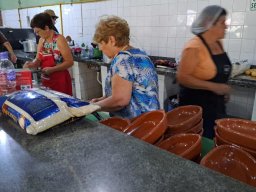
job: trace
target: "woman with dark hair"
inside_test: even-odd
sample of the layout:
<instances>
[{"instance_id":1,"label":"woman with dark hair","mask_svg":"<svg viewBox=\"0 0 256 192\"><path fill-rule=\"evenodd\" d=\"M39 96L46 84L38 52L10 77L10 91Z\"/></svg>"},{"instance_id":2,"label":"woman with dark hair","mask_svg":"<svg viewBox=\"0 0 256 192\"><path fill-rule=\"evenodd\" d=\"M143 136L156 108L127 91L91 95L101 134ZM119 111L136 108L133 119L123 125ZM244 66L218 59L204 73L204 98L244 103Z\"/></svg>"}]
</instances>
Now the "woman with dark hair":
<instances>
[{"instance_id":1,"label":"woman with dark hair","mask_svg":"<svg viewBox=\"0 0 256 192\"><path fill-rule=\"evenodd\" d=\"M225 9L216 5L211 5L202 10L202 11L192 25L192 33L196 35L186 44L182 54L178 70L177 77L180 87L180 105L200 105L203 109L203 120L204 136L210 138L214 138L214 128L215 120L226 116L225 104L228 100L231 89L229 85L226 84L230 75L231 69L231 63L223 48L221 40L225 35L225 31L227 27L226 23L226 17L227 13Z\"/></svg>"},{"instance_id":2,"label":"woman with dark hair","mask_svg":"<svg viewBox=\"0 0 256 192\"><path fill-rule=\"evenodd\" d=\"M26 62L23 67L26 68L34 68L41 67L42 71L42 85L51 89L70 95L72 95L72 86L71 77L69 73L68 68L73 65L73 58L70 49L64 36L58 34L52 29L55 29L50 16L46 13L40 13L35 15L31 21L31 28L33 28L35 33L40 36L40 38L37 49L37 54L35 59L31 62Z\"/></svg>"}]
</instances>

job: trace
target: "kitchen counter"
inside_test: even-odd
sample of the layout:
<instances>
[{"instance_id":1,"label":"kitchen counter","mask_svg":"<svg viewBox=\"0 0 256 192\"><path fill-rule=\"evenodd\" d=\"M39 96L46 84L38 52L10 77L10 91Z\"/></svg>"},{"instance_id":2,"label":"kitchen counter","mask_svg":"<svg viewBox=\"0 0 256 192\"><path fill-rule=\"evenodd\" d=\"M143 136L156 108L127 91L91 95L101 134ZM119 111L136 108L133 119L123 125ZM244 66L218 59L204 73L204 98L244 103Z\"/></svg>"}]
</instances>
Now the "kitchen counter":
<instances>
[{"instance_id":1,"label":"kitchen counter","mask_svg":"<svg viewBox=\"0 0 256 192\"><path fill-rule=\"evenodd\" d=\"M243 75L239 75L237 76L229 79L228 84L233 85L235 85L248 88L256 88L256 77L254 80L254 78ZM108 66L111 64L105 63L101 60L89 59L85 59L78 57L74 57L74 60L80 62L84 62L90 65L104 66ZM168 75L175 76L177 72L176 69L171 68L167 67L166 68L160 67L156 67L157 73L160 75Z\"/></svg>"},{"instance_id":2,"label":"kitchen counter","mask_svg":"<svg viewBox=\"0 0 256 192\"><path fill-rule=\"evenodd\" d=\"M23 61L31 61L35 58L36 54L37 53L27 53L21 50L14 50L14 52L17 58Z\"/></svg>"},{"instance_id":3,"label":"kitchen counter","mask_svg":"<svg viewBox=\"0 0 256 192\"><path fill-rule=\"evenodd\" d=\"M84 118L71 124L55 128L47 131L36 136L28 135L11 121L5 117L0 116L0 154L1 158L0 165L0 191L6 192L21 191L31 192L48 191L77 192L82 191L91 192L104 191L109 192L164 191L192 191L216 191L254 191L256 189L233 179L212 171L190 161L178 157L132 137L121 133L98 123L88 121Z\"/></svg>"},{"instance_id":4,"label":"kitchen counter","mask_svg":"<svg viewBox=\"0 0 256 192\"><path fill-rule=\"evenodd\" d=\"M251 78L244 75L239 75L239 76L232 78L229 79L228 84L233 85L235 85L248 88L256 88L256 79ZM74 56L74 61L80 62L83 63L83 62L90 66L94 69L98 71L100 70L100 66L108 66L111 64L105 63L99 59L89 59L76 56ZM35 53L26 53L21 50L14 50L15 53L18 59L20 59L23 61L29 61L34 59L35 55ZM171 68L163 68L157 67L156 69L158 74L161 75L169 75L173 76L176 75L176 70ZM153 55L152 57L155 58L155 57ZM156 57L156 58L160 58L161 57Z\"/></svg>"}]
</instances>

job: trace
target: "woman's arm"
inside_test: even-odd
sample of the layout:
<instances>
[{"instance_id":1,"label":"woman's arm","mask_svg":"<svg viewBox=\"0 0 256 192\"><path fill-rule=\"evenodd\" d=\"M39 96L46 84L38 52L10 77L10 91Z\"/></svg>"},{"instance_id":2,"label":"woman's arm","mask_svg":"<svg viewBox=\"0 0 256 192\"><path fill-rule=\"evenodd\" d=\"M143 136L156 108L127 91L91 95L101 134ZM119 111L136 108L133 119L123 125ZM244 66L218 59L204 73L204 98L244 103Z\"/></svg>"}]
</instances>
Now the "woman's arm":
<instances>
[{"instance_id":1,"label":"woman's arm","mask_svg":"<svg viewBox=\"0 0 256 192\"><path fill-rule=\"evenodd\" d=\"M42 70L43 71L47 73L48 75L52 73L57 71L61 71L70 68L73 64L73 57L71 53L71 51L69 47L65 38L61 35L59 35L57 39L57 45L63 58L63 62L53 67L47 67Z\"/></svg>"},{"instance_id":2,"label":"woman's arm","mask_svg":"<svg viewBox=\"0 0 256 192\"><path fill-rule=\"evenodd\" d=\"M89 102L94 103L98 102L106 98L106 96L103 96L98 98L94 98Z\"/></svg>"},{"instance_id":3,"label":"woman's arm","mask_svg":"<svg viewBox=\"0 0 256 192\"><path fill-rule=\"evenodd\" d=\"M7 41L4 43L3 44L8 51L10 55L11 60L14 64L15 62L16 64L17 58L10 43L8 42L10 41Z\"/></svg>"},{"instance_id":4,"label":"woman's arm","mask_svg":"<svg viewBox=\"0 0 256 192\"><path fill-rule=\"evenodd\" d=\"M129 81L124 79L118 75L116 74L112 77L111 81L112 85L112 94L111 96L104 99L95 103L96 104L100 106L101 106L101 110L110 112L119 110L126 106L130 103L132 91L132 82Z\"/></svg>"},{"instance_id":5,"label":"woman's arm","mask_svg":"<svg viewBox=\"0 0 256 192\"><path fill-rule=\"evenodd\" d=\"M208 90L213 92L219 95L225 95L230 93L231 88L227 84L221 83L216 83L208 81L202 80L196 78L192 75L194 70L197 66L198 60L195 58L199 58L195 55L197 55L197 51L194 49L187 49L183 51L177 74L177 79L180 84L189 88L196 89ZM195 59L190 59L193 58Z\"/></svg>"}]
</instances>

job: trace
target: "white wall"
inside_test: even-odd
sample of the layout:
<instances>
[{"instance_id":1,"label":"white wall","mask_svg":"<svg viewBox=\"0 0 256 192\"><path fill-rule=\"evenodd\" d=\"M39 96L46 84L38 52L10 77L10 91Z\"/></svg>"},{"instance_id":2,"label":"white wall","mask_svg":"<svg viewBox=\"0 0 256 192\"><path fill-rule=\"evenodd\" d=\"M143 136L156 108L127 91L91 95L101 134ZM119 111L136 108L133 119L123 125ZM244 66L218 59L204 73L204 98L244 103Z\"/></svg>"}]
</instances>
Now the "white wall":
<instances>
[{"instance_id":1,"label":"white wall","mask_svg":"<svg viewBox=\"0 0 256 192\"><path fill-rule=\"evenodd\" d=\"M256 11L250 11L250 4L251 0L109 0L105 1L70 5L63 5L63 25L64 35L71 35L79 44L83 42L87 44L91 42L97 20L101 15L108 14L112 14L120 16L124 18L129 22L131 30L131 38L132 44L146 50L148 54L158 56L176 57L180 55L183 45L192 35L190 32L190 26L198 13L206 6L212 4L217 4L226 8L229 12L228 19L229 25L228 32L224 41L225 48L232 59L250 59L256 66L256 22L254 21L256 17ZM3 11L4 25L9 26L17 27L18 23L18 16L17 11L7 11ZM24 9L21 15L23 22L26 22L26 12ZM56 27L60 27L60 22L59 20ZM29 14L30 18L33 13ZM47 8L43 7L39 10Z\"/></svg>"},{"instance_id":2,"label":"white wall","mask_svg":"<svg viewBox=\"0 0 256 192\"><path fill-rule=\"evenodd\" d=\"M57 6L49 6L39 7L33 8L21 9L18 11L17 9L13 10L3 10L2 13L3 23L3 27L9 27L16 28L20 28L20 26L23 28L30 28L30 22L34 15L35 15L42 12L47 9L51 9L54 10L55 14L58 16L60 16L60 6L56 5ZM61 27L61 23L59 19L57 19L57 21L55 25L58 30L60 31ZM19 19L19 14L20 16L20 22Z\"/></svg>"},{"instance_id":3,"label":"white wall","mask_svg":"<svg viewBox=\"0 0 256 192\"><path fill-rule=\"evenodd\" d=\"M20 28L20 23L18 17L19 19L18 12L17 10L6 10L4 11L0 11L2 12L3 26L5 27Z\"/></svg>"},{"instance_id":4,"label":"white wall","mask_svg":"<svg viewBox=\"0 0 256 192\"><path fill-rule=\"evenodd\" d=\"M84 37L86 41L90 41L92 37L96 20L98 17L104 14L113 14L118 15L126 19L130 23L132 38L132 42L138 46L144 49L151 55L174 57L176 57L180 55L183 45L192 35L190 31L190 27L197 14L206 6L212 4L217 4L226 8L229 12L228 21L230 25L224 43L226 49L232 59L249 59L256 65L256 22L254 22L256 16L256 12L250 11L250 0L128 0L111 0L109 1L83 4Z\"/></svg>"}]
</instances>

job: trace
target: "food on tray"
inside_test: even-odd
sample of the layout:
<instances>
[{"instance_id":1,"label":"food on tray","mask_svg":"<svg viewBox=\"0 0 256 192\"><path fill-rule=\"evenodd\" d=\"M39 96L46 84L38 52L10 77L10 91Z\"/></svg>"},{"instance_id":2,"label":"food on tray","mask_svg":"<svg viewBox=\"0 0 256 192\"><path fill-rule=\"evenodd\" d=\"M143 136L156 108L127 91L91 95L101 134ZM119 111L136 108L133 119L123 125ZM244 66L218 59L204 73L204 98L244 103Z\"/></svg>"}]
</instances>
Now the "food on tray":
<instances>
[{"instance_id":1,"label":"food on tray","mask_svg":"<svg viewBox=\"0 0 256 192\"><path fill-rule=\"evenodd\" d=\"M175 68L177 64L176 63L169 60L166 60L160 59L158 60L157 60L153 63L156 65L164 66L168 67Z\"/></svg>"},{"instance_id":2,"label":"food on tray","mask_svg":"<svg viewBox=\"0 0 256 192\"><path fill-rule=\"evenodd\" d=\"M256 69L249 69L245 71L245 74L249 76L256 77Z\"/></svg>"},{"instance_id":3,"label":"food on tray","mask_svg":"<svg viewBox=\"0 0 256 192\"><path fill-rule=\"evenodd\" d=\"M248 60L239 60L241 61L233 62L232 63L232 68L231 75L229 76L234 77L238 75L242 74L249 69L250 69L250 62L249 64Z\"/></svg>"},{"instance_id":4,"label":"food on tray","mask_svg":"<svg viewBox=\"0 0 256 192\"><path fill-rule=\"evenodd\" d=\"M27 133L35 135L40 132L44 131L71 118L84 116L93 112L100 108L98 105L88 103L72 97L68 95L54 91L38 89L31 89L29 90L24 90L13 93L9 95L0 97L0 105L3 114L8 116L16 122L21 128L26 130Z\"/></svg>"}]
</instances>

